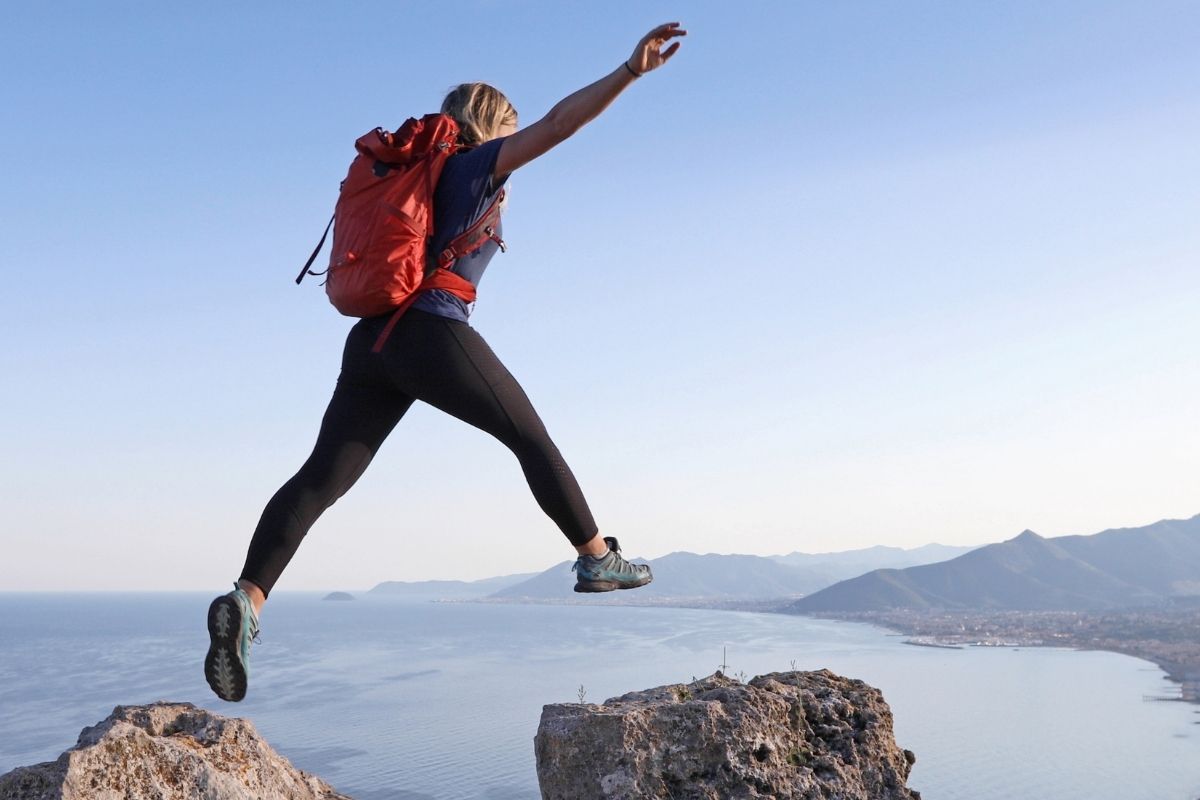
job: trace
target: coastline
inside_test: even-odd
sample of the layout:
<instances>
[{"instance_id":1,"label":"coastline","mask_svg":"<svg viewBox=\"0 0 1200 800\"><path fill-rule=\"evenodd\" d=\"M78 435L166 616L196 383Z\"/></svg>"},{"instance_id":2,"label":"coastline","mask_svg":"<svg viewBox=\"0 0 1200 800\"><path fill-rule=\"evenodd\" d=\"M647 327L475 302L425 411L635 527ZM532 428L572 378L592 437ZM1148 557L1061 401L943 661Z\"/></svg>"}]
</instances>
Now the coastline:
<instances>
[{"instance_id":1,"label":"coastline","mask_svg":"<svg viewBox=\"0 0 1200 800\"><path fill-rule=\"evenodd\" d=\"M909 698L889 697L912 731L900 740L918 753L928 752L918 785L929 798L971 786L977 800L1008 800L1014 796L1076 796L1055 789L1098 781L1095 760L1086 768L1073 759L1081 740L1046 737L1046 726L1019 738L1007 724L992 726L985 737L967 743L943 720L950 704L927 707L921 697L944 697L947 687L989 701L994 685L970 664L972 654L994 664L1040 662L1047 653L957 653L896 647L904 637L877 627L772 616L594 608L527 609L446 604L419 606L401 602L321 603L318 595L290 599L281 594L257 660L258 691L235 710L250 717L293 764L317 772L350 796L382 795L397 774L397 753L402 754L412 793L523 797L536 795L525 768L537 718L533 711L524 729L512 730L514 716L552 701L571 701L583 683L590 703L616 695L627 685L653 685L664 681L630 683L627 674L653 676L658 661L667 681L685 681L706 666L717 668L722 645L731 642L730 661L756 675L802 656L795 640L831 641L853 667L816 657L811 666L841 667L840 674L880 675L873 685L904 686ZM41 604L45 614L7 616L5 631L22 644L25 687L13 685L22 702L9 709L0 737L9 766L48 761L71 744L80 727L98 720L117 703L175 697L207 705L212 697L187 653L194 631L181 624L197 597L164 596L156 601L87 598L67 610L57 602ZM1086 726L1086 757L1111 752L1113 762L1130 763L1127 738L1136 738L1147 759L1169 751L1171 758L1152 761L1156 775L1184 763L1189 789L1200 784L1195 706L1143 702L1141 697L1172 692L1156 667L1122 659L1099 659L1098 667L1129 680L1080 690L1071 677L1081 670L1067 652L1046 662L1059 678L1080 701L1070 711L1046 709L1055 718L1082 719L1107 702L1143 716L1145 726ZM576 638L582 622L602 634L611 626L640 658L612 668ZM73 661L68 656L95 652L111 654L125 685L96 686L96 659ZM1016 780L1011 766L1033 760L1061 745L1061 764L1039 771L1029 765ZM331 718L341 737L362 739L363 756L329 748ZM476 769L446 771L447 755L457 748ZM1200 797L1174 780L1155 797ZM150 657L130 639L169 653L184 653L184 658ZM337 631L313 637L315 622L338 622ZM1021 680L1014 680L1002 697L1024 698ZM947 672L911 670L929 658ZM1007 745L1027 751L997 757ZM18 633L23 620L31 625L30 638ZM301 669L309 676L301 685L291 678ZM935 752L948 754L933 772Z\"/></svg>"},{"instance_id":2,"label":"coastline","mask_svg":"<svg viewBox=\"0 0 1200 800\"><path fill-rule=\"evenodd\" d=\"M1192 633L1200 629L1200 611L1194 609L1174 610L1157 609L1114 612L905 611L827 612L804 614L814 618L866 623L909 637L905 644L945 648L982 647L1053 647L1087 651L1112 652L1136 658L1153 664L1164 672L1166 679L1178 686L1179 696L1154 699L1200 704L1200 638Z\"/></svg>"},{"instance_id":3,"label":"coastline","mask_svg":"<svg viewBox=\"0 0 1200 800\"><path fill-rule=\"evenodd\" d=\"M797 598L739 600L697 597L655 598L641 601L615 597L603 604L633 607L686 608L705 610L787 614L823 619L870 624L906 637L904 644L945 649L962 649L966 647L1043 647L1112 652L1149 662L1164 672L1167 680L1179 687L1179 696L1155 699L1200 704L1200 608L1156 609L1134 609L1111 612L897 610L853 612L817 612L797 615L785 608ZM595 604L594 600L570 598L476 598L452 602L555 605Z\"/></svg>"}]
</instances>

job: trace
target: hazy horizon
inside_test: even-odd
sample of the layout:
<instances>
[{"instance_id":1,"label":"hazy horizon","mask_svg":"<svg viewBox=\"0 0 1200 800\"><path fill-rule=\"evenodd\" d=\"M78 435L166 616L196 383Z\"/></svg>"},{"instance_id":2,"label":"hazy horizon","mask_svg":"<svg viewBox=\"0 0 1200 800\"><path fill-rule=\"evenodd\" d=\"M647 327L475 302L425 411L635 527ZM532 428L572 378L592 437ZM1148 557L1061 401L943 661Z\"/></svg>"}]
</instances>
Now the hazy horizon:
<instances>
[{"instance_id":1,"label":"hazy horizon","mask_svg":"<svg viewBox=\"0 0 1200 800\"><path fill-rule=\"evenodd\" d=\"M521 575L538 575L571 558L565 558L541 565L507 572L468 578L450 576L446 577L409 579L385 578L368 585L352 585L312 584L305 586L293 586L277 591L305 593L334 591L367 592L383 583L461 582L468 583ZM725 556L749 555L771 559L797 555L806 555L815 557L844 555L868 551L877 547L889 547L907 552L933 547L976 548L1006 541L1019 536L1023 531L1002 538L966 545L952 545L941 542L932 542L907 548L896 548L891 545L873 545L845 550L808 553L801 551L791 551L786 553L758 554L739 552L699 552L678 550L652 556L627 552L627 556L640 559L653 560L680 553L704 556L710 555ZM201 592L212 588L207 586L175 587L168 589L147 589L134 587L93 588L83 587L68 588L16 589L0 588L0 592L27 593L98 593L127 591L137 593ZM1062 534L1062 536L1092 535L1113 529L1107 528L1083 534ZM1160 522L1183 521L1188 518L1164 519L1146 523L1146 526ZM1051 539L1059 537L1046 535L1033 531L1044 538ZM1128 527L1146 527L1140 525Z\"/></svg>"},{"instance_id":2,"label":"hazy horizon","mask_svg":"<svg viewBox=\"0 0 1200 800\"><path fill-rule=\"evenodd\" d=\"M384 582L418 583L435 581L456 582L473 582L524 574L537 575L563 560L554 563L508 573L501 573L474 578L457 578L453 577L420 579L409 581L386 579L363 587L338 587L326 586L292 587L289 591L306 592L318 592L335 590L339 588L349 591L367 591ZM207 586L192 587L163 590L129 588L93 589L82 588L74 589L36 589L14 590L0 588L0 592L13 591L20 593L36 592L61 593L84 592L115 592L128 591L167 592L171 591L186 592L202 591L212 588ZM821 556L858 552L877 546L869 546L852 550L815 553L806 553L806 555ZM932 546L952 546L934 542L902 550L906 552ZM703 552L694 555L758 555L754 554L733 552L726 553ZM793 551L789 553L769 554L761 557L770 558L793 555L801 551ZM689 551L674 551L647 558L659 558L676 553Z\"/></svg>"}]
</instances>

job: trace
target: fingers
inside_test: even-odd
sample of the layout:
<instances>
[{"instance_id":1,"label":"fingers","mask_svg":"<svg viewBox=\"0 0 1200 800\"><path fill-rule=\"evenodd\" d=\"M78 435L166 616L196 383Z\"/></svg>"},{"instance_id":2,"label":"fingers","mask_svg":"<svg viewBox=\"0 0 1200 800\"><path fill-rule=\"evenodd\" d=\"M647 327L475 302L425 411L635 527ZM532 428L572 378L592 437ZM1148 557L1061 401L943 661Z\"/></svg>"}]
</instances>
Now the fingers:
<instances>
[{"instance_id":1,"label":"fingers","mask_svg":"<svg viewBox=\"0 0 1200 800\"><path fill-rule=\"evenodd\" d=\"M632 58L642 73L652 70L666 62L680 48L680 42L676 41L664 50L662 49L670 40L687 35L687 31L679 27L680 23L676 22L668 22L654 28L642 38L635 49Z\"/></svg>"},{"instance_id":2,"label":"fingers","mask_svg":"<svg viewBox=\"0 0 1200 800\"><path fill-rule=\"evenodd\" d=\"M646 44L654 43L656 46L660 46L671 38L687 35L687 31L678 27L680 23L676 22L670 22L659 26L650 31L642 40Z\"/></svg>"},{"instance_id":3,"label":"fingers","mask_svg":"<svg viewBox=\"0 0 1200 800\"><path fill-rule=\"evenodd\" d=\"M687 35L687 31L682 29L670 29L651 38L659 46L673 38L685 36Z\"/></svg>"}]
</instances>

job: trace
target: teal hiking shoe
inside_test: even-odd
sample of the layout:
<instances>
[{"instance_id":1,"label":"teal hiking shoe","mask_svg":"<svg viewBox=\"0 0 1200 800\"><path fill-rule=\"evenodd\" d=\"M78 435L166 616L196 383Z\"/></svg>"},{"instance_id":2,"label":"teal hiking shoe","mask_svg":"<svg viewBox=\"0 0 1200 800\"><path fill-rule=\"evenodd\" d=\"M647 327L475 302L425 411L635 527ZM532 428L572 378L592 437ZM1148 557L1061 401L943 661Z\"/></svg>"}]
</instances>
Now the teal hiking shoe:
<instances>
[{"instance_id":1,"label":"teal hiking shoe","mask_svg":"<svg viewBox=\"0 0 1200 800\"><path fill-rule=\"evenodd\" d=\"M214 600L208 609L208 625L210 644L204 666L206 680L217 696L224 700L234 702L242 700L246 694L249 671L249 649L259 633L259 624L250 599L246 593L235 585L235 590Z\"/></svg>"},{"instance_id":2,"label":"teal hiking shoe","mask_svg":"<svg viewBox=\"0 0 1200 800\"><path fill-rule=\"evenodd\" d=\"M583 593L607 592L615 590L636 588L649 584L652 580L651 568L647 565L630 563L620 555L619 545L615 537L605 537L604 541L609 545L609 551L605 556L599 557L583 555L578 558L572 568L578 577L573 591Z\"/></svg>"}]
</instances>

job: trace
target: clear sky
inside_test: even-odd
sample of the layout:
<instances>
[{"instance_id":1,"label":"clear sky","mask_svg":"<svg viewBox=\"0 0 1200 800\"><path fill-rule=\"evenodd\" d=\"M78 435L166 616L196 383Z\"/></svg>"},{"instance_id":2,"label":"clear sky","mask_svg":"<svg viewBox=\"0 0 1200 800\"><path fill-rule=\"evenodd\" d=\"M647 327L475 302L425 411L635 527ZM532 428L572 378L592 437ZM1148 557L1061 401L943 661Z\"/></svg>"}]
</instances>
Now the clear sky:
<instances>
[{"instance_id":1,"label":"clear sky","mask_svg":"<svg viewBox=\"0 0 1200 800\"><path fill-rule=\"evenodd\" d=\"M359 134L434 110L451 84L482 79L503 88L528 124L562 97L617 67L651 25L678 18L690 32L675 60L637 83L589 128L514 176L504 230L511 249L488 269L473 322L526 388L585 489L603 533L619 536L628 554L653 557L677 550L757 554L998 541L1028 528L1053 537L1200 513L1200 312L1200 6L1193 2L638 2L282 3L115 3L16 3L6 10L0 91L3 242L0 589L221 589L236 577L261 506L306 457L335 378L348 321L332 310L315 281L298 288L291 281L324 227ZM358 486L317 523L278 589L365 588L385 579L477 578L546 568L572 551L536 506L510 453L484 434L420 406L406 417Z\"/></svg>"}]
</instances>

